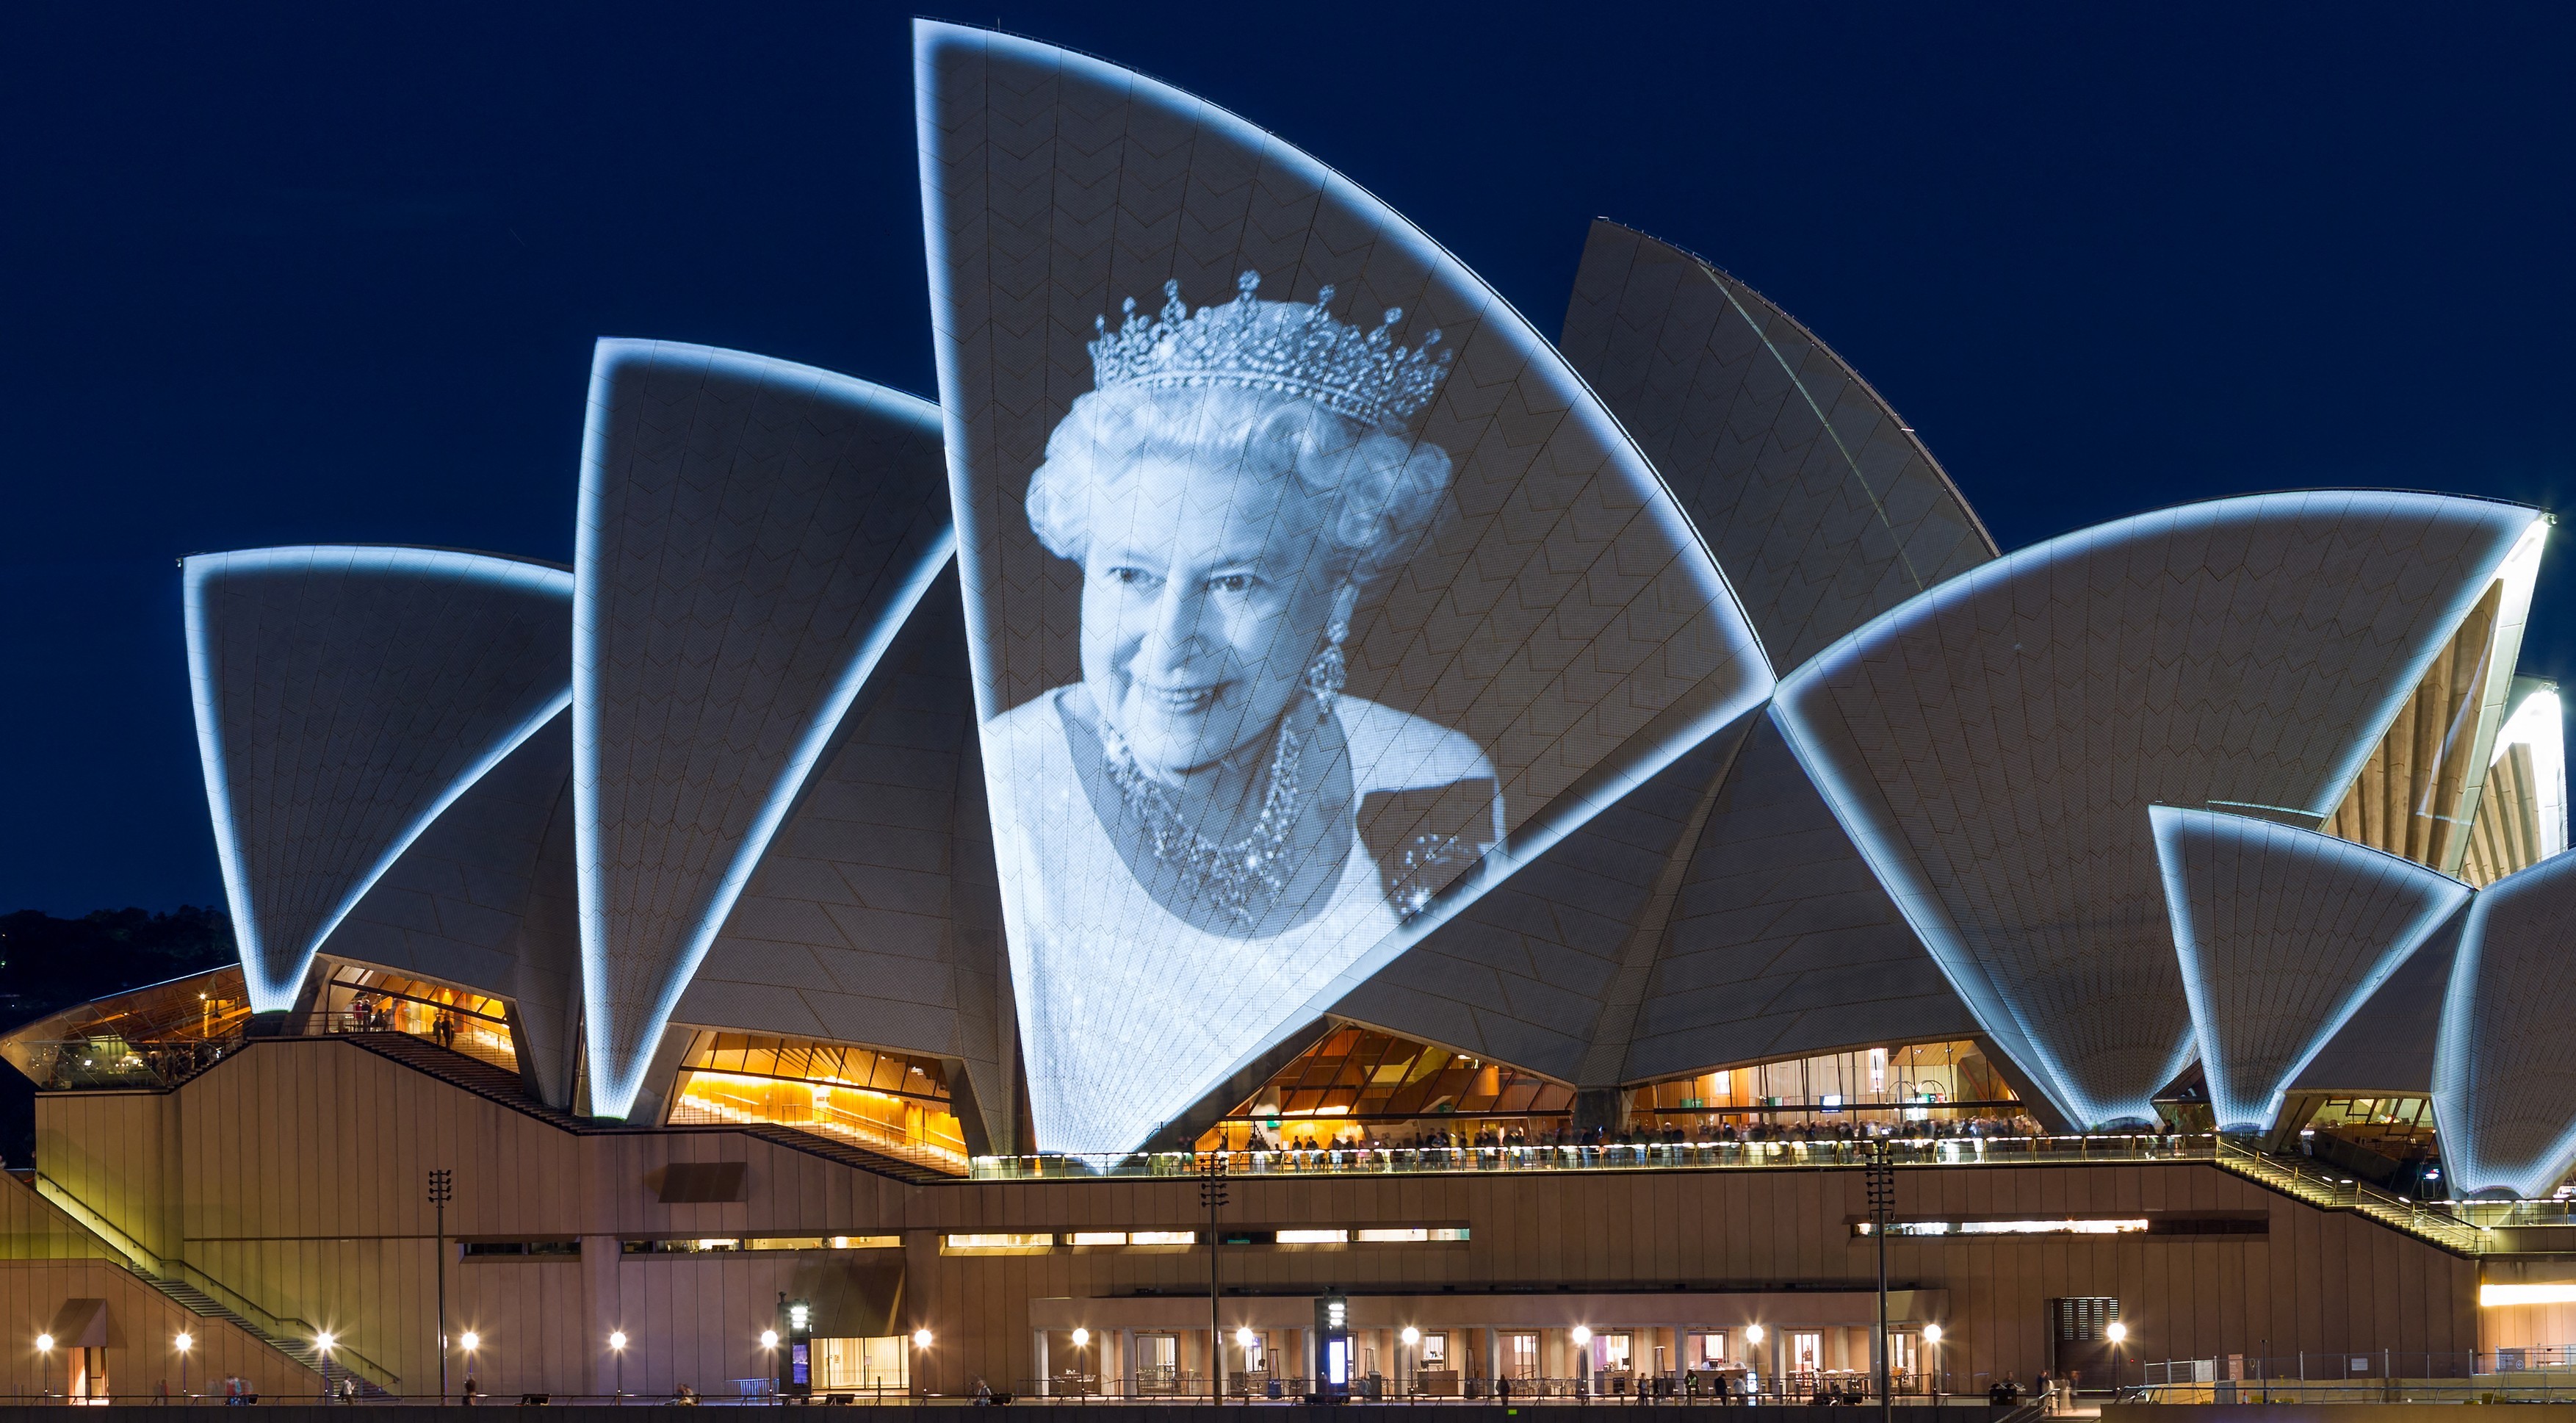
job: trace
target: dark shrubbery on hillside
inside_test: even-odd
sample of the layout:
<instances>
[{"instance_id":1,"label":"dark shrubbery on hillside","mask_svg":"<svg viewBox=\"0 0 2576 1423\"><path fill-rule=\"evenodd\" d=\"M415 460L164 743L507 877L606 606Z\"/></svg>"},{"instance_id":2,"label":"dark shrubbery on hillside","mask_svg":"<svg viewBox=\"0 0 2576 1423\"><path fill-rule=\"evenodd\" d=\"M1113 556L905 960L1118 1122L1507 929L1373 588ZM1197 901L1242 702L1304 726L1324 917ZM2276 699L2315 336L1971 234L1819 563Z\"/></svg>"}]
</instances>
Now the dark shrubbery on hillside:
<instances>
[{"instance_id":1,"label":"dark shrubbery on hillside","mask_svg":"<svg viewBox=\"0 0 2576 1423\"><path fill-rule=\"evenodd\" d=\"M136 908L97 911L72 920L30 910L0 916L0 1024L15 1025L78 1003L223 965L236 958L229 916L222 909L184 906L163 914Z\"/></svg>"},{"instance_id":2,"label":"dark shrubbery on hillside","mask_svg":"<svg viewBox=\"0 0 2576 1423\"><path fill-rule=\"evenodd\" d=\"M229 916L220 909L185 906L164 914L136 908L97 911L72 920L30 910L0 916L0 1026L13 1027L86 1001L224 965L236 958ZM0 1157L15 1167L32 1163L34 1085L13 1070L0 1070Z\"/></svg>"}]
</instances>

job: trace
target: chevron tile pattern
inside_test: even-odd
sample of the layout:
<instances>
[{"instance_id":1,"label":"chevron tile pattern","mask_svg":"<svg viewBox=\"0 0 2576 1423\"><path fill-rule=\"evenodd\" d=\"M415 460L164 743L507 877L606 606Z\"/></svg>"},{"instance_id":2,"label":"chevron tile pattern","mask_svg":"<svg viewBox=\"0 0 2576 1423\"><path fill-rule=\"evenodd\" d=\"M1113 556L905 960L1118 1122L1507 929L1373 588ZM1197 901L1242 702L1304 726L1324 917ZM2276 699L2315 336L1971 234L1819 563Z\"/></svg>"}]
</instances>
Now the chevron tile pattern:
<instances>
[{"instance_id":1,"label":"chevron tile pattern","mask_svg":"<svg viewBox=\"0 0 2576 1423\"><path fill-rule=\"evenodd\" d=\"M865 1044L956 1059L966 1065L973 1093L956 1104L978 1155L1009 1139L1010 1029L1000 914L960 599L954 572L942 576L914 613L847 720L844 736L779 834L680 1002L675 1019L692 1026Z\"/></svg>"},{"instance_id":2,"label":"chevron tile pattern","mask_svg":"<svg viewBox=\"0 0 2576 1423\"><path fill-rule=\"evenodd\" d=\"M2455 914L2409 955L2293 1079L2291 1092L2327 1096L2425 1096L2431 1093L2442 1009L2467 914Z\"/></svg>"},{"instance_id":3,"label":"chevron tile pattern","mask_svg":"<svg viewBox=\"0 0 2576 1423\"><path fill-rule=\"evenodd\" d=\"M2561 854L2477 891L2463 930L2459 955L2445 1001L2432 1090L2444 1164L2455 1198L2502 1190L2521 1196L2543 1196L2576 1166L2576 982L2566 970L2569 927L2576 922L2576 858Z\"/></svg>"},{"instance_id":4,"label":"chevron tile pattern","mask_svg":"<svg viewBox=\"0 0 2576 1423\"><path fill-rule=\"evenodd\" d=\"M1811 1056L1895 1042L1967 1037L1979 1030L1975 1019L1879 883L1791 752L1777 725L1766 715L1756 723L1690 854L1620 1080L1643 1081L1729 1065Z\"/></svg>"},{"instance_id":5,"label":"chevron tile pattern","mask_svg":"<svg viewBox=\"0 0 2576 1423\"><path fill-rule=\"evenodd\" d=\"M1646 776L1765 695L1771 674L1734 598L1652 470L1555 351L1476 277L1381 203L1296 149L1201 101L1112 66L1031 42L924 21L915 26L918 117L934 311L970 629L982 652L984 713L998 715L1079 678L1078 570L1038 544L1022 505L1051 431L1093 380L1085 342L1129 297L1156 308L1168 279L1192 307L1231 298L1239 273L1259 273L1263 299L1314 302L1329 284L1336 316L1366 325L1400 307L1395 339L1416 346L1436 327L1456 362L1415 436L1448 452L1457 467L1446 517L1353 627L1347 692L1468 737L1497 770L1507 827L1546 824L1549 840L1596 808L1579 785ZM1064 1024L1044 1021L1056 997L1033 991L1044 972L1021 960L1023 1031L1040 1138L1075 1149L1123 1149L1371 974L1401 946L1401 937L1324 945L1242 966L1196 963L1138 970L1162 994L1149 1003L1082 969L1092 1005ZM1097 1045L1079 1068L1050 1045ZM1153 965L1153 935L1140 924L1137 965ZM999 785L1025 773L996 759L987 772Z\"/></svg>"},{"instance_id":6,"label":"chevron tile pattern","mask_svg":"<svg viewBox=\"0 0 2576 1423\"><path fill-rule=\"evenodd\" d=\"M1991 538L1922 442L1887 403L1813 334L1733 276L1669 244L1607 220L1595 220L1564 321L1563 351L1663 474L1739 594L1776 668L1790 670L1870 618L1935 584L1997 556Z\"/></svg>"},{"instance_id":7,"label":"chevron tile pattern","mask_svg":"<svg viewBox=\"0 0 2576 1423\"><path fill-rule=\"evenodd\" d=\"M563 707L567 692L572 579L553 566L442 550L327 545L203 555L185 560L187 628L197 731L227 888L254 1006L266 1010L290 1007L318 945L447 803Z\"/></svg>"},{"instance_id":8,"label":"chevron tile pattern","mask_svg":"<svg viewBox=\"0 0 2576 1423\"><path fill-rule=\"evenodd\" d=\"M514 1032L521 1058L548 1104L564 1108L572 1102L578 1034L579 950L573 867L570 716L562 711L459 796L381 876L320 948L320 955L483 991L510 1000L519 1013Z\"/></svg>"},{"instance_id":9,"label":"chevron tile pattern","mask_svg":"<svg viewBox=\"0 0 2576 1423\"><path fill-rule=\"evenodd\" d=\"M2319 492L2222 500L2121 520L2018 551L1939 586L1861 628L1785 680L1777 706L1784 729L1850 834L1991 1034L2075 1122L2151 1118L2150 1099L2187 1060L2192 1029L2167 922L2147 806L2266 807L2319 819L2336 804L2406 696L2536 516L2520 507L2427 495Z\"/></svg>"},{"instance_id":10,"label":"chevron tile pattern","mask_svg":"<svg viewBox=\"0 0 2576 1423\"><path fill-rule=\"evenodd\" d=\"M2211 1104L2222 1132L2268 1131L2296 1075L2404 962L2468 900L2467 886L2402 857L2310 830L2226 813L2159 805L2149 808L2173 935Z\"/></svg>"},{"instance_id":11,"label":"chevron tile pattern","mask_svg":"<svg viewBox=\"0 0 2576 1423\"><path fill-rule=\"evenodd\" d=\"M1720 779L1729 773L1753 717L1722 731L1589 820L1412 946L1335 1007L1336 1016L1585 1086L1585 1059L1598 1039L1630 946L1643 930L1651 954L1662 916L1652 914L1656 888L1676 857L1689 855L1688 834Z\"/></svg>"},{"instance_id":12,"label":"chevron tile pattern","mask_svg":"<svg viewBox=\"0 0 2576 1423\"><path fill-rule=\"evenodd\" d=\"M602 341L595 359L577 541L573 745L592 1105L606 1115L622 1115L634 1099L670 1012L866 670L946 554L949 524L936 411L925 403L847 377L754 356L678 344Z\"/></svg>"}]
</instances>

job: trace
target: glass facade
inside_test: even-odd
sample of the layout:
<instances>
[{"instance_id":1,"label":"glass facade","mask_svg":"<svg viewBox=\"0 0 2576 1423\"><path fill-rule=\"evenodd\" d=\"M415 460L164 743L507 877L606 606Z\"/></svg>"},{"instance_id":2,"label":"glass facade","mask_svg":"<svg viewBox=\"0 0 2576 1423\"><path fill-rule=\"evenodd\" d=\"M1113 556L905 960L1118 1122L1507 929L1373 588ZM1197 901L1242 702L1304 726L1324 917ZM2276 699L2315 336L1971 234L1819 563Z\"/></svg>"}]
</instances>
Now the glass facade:
<instances>
[{"instance_id":1,"label":"glass facade","mask_svg":"<svg viewBox=\"0 0 2576 1423\"><path fill-rule=\"evenodd\" d=\"M2020 1116L2020 1101L1976 1041L1956 1040L1867 1049L1698 1074L1642 1086L1630 1093L1630 1123L1667 1131L1708 1132L1724 1127L1829 1125L1839 1123L2011 1122Z\"/></svg>"},{"instance_id":2,"label":"glass facade","mask_svg":"<svg viewBox=\"0 0 2576 1423\"><path fill-rule=\"evenodd\" d=\"M21 1027L0 1043L0 1054L43 1091L171 1087L218 1061L237 1039L250 1012L241 968L229 967L158 984L88 1003Z\"/></svg>"},{"instance_id":3,"label":"glass facade","mask_svg":"<svg viewBox=\"0 0 2576 1423\"><path fill-rule=\"evenodd\" d=\"M1525 1129L1531 1124L1561 1125L1572 1106L1573 1088L1511 1067L1357 1027L1341 1027L1326 1034L1200 1140L1200 1149L1259 1150L1363 1139L1391 1139L1444 1134L1471 1139L1481 1134Z\"/></svg>"},{"instance_id":4,"label":"glass facade","mask_svg":"<svg viewBox=\"0 0 2576 1423\"><path fill-rule=\"evenodd\" d=\"M952 1108L944 1067L938 1060L862 1047L747 1034L699 1032L684 1057L670 1121L675 1124L763 1123L786 1126L962 1174L966 1165L964 1132Z\"/></svg>"},{"instance_id":5,"label":"glass facade","mask_svg":"<svg viewBox=\"0 0 2576 1423\"><path fill-rule=\"evenodd\" d=\"M504 999L355 965L336 967L327 984L323 1005L326 1032L392 1031L427 1039L514 1072L520 1068Z\"/></svg>"},{"instance_id":6,"label":"glass facade","mask_svg":"<svg viewBox=\"0 0 2576 1423\"><path fill-rule=\"evenodd\" d=\"M1574 1087L1523 1070L1359 1027L1345 1026L1328 1032L1195 1143L1198 1150L1329 1149L1337 1145L1541 1145L1573 1139ZM1836 1126L1930 1125L1937 1134L1981 1122L2000 1130L2027 1127L2019 1102L1976 1042L1959 1040L1875 1048L1695 1074L1628 1089L1625 1126L1603 1137L1704 1141L1787 1132L1829 1134Z\"/></svg>"}]
</instances>

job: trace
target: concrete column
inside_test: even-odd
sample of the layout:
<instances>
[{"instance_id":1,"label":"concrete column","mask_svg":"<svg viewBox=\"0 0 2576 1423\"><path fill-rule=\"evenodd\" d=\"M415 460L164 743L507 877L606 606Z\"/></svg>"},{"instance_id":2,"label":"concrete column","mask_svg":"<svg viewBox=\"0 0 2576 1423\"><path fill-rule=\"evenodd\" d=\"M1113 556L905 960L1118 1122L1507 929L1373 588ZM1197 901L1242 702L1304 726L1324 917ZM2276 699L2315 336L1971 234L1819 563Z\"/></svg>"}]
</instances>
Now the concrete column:
<instances>
[{"instance_id":1,"label":"concrete column","mask_svg":"<svg viewBox=\"0 0 2576 1423\"><path fill-rule=\"evenodd\" d=\"M1039 1397L1047 1396L1051 1391L1051 1373L1049 1363L1049 1342L1046 1329L1035 1329L1033 1333L1033 1371L1031 1376L1035 1383L1034 1391Z\"/></svg>"},{"instance_id":2,"label":"concrete column","mask_svg":"<svg viewBox=\"0 0 2576 1423\"><path fill-rule=\"evenodd\" d=\"M580 1239L581 1315L575 1336L577 1356L588 1359L587 1390L594 1394L607 1394L615 1387L615 1363L605 1342L610 1331L629 1326L623 1316L620 1289L620 1240L614 1235L592 1235Z\"/></svg>"},{"instance_id":3,"label":"concrete column","mask_svg":"<svg viewBox=\"0 0 2576 1423\"><path fill-rule=\"evenodd\" d=\"M1484 1345L1485 1373L1491 1387L1490 1381L1500 1379L1503 1375L1502 1356L1499 1343L1500 1331L1493 1327L1489 1326L1482 1330Z\"/></svg>"}]
</instances>

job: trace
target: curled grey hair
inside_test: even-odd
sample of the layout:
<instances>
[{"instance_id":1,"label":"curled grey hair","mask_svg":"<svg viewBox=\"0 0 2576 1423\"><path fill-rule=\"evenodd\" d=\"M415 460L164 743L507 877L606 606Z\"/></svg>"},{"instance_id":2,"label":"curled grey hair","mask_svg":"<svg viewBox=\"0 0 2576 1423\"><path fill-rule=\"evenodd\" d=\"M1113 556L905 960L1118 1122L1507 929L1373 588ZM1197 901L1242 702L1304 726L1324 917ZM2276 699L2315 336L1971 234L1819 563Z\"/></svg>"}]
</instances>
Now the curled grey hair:
<instances>
[{"instance_id":1,"label":"curled grey hair","mask_svg":"<svg viewBox=\"0 0 2576 1423\"><path fill-rule=\"evenodd\" d=\"M1162 459L1254 477L1294 479L1303 492L1327 502L1319 533L1336 557L1338 575L1365 589L1403 563L1433 522L1446 496L1453 465L1445 450L1360 424L1305 400L1229 385L1185 387L1124 387L1082 395L1049 437L1045 460L1032 477L1025 504L1033 527L1049 551L1079 564L1088 553L1090 492L1124 479L1140 460Z\"/></svg>"}]
</instances>

